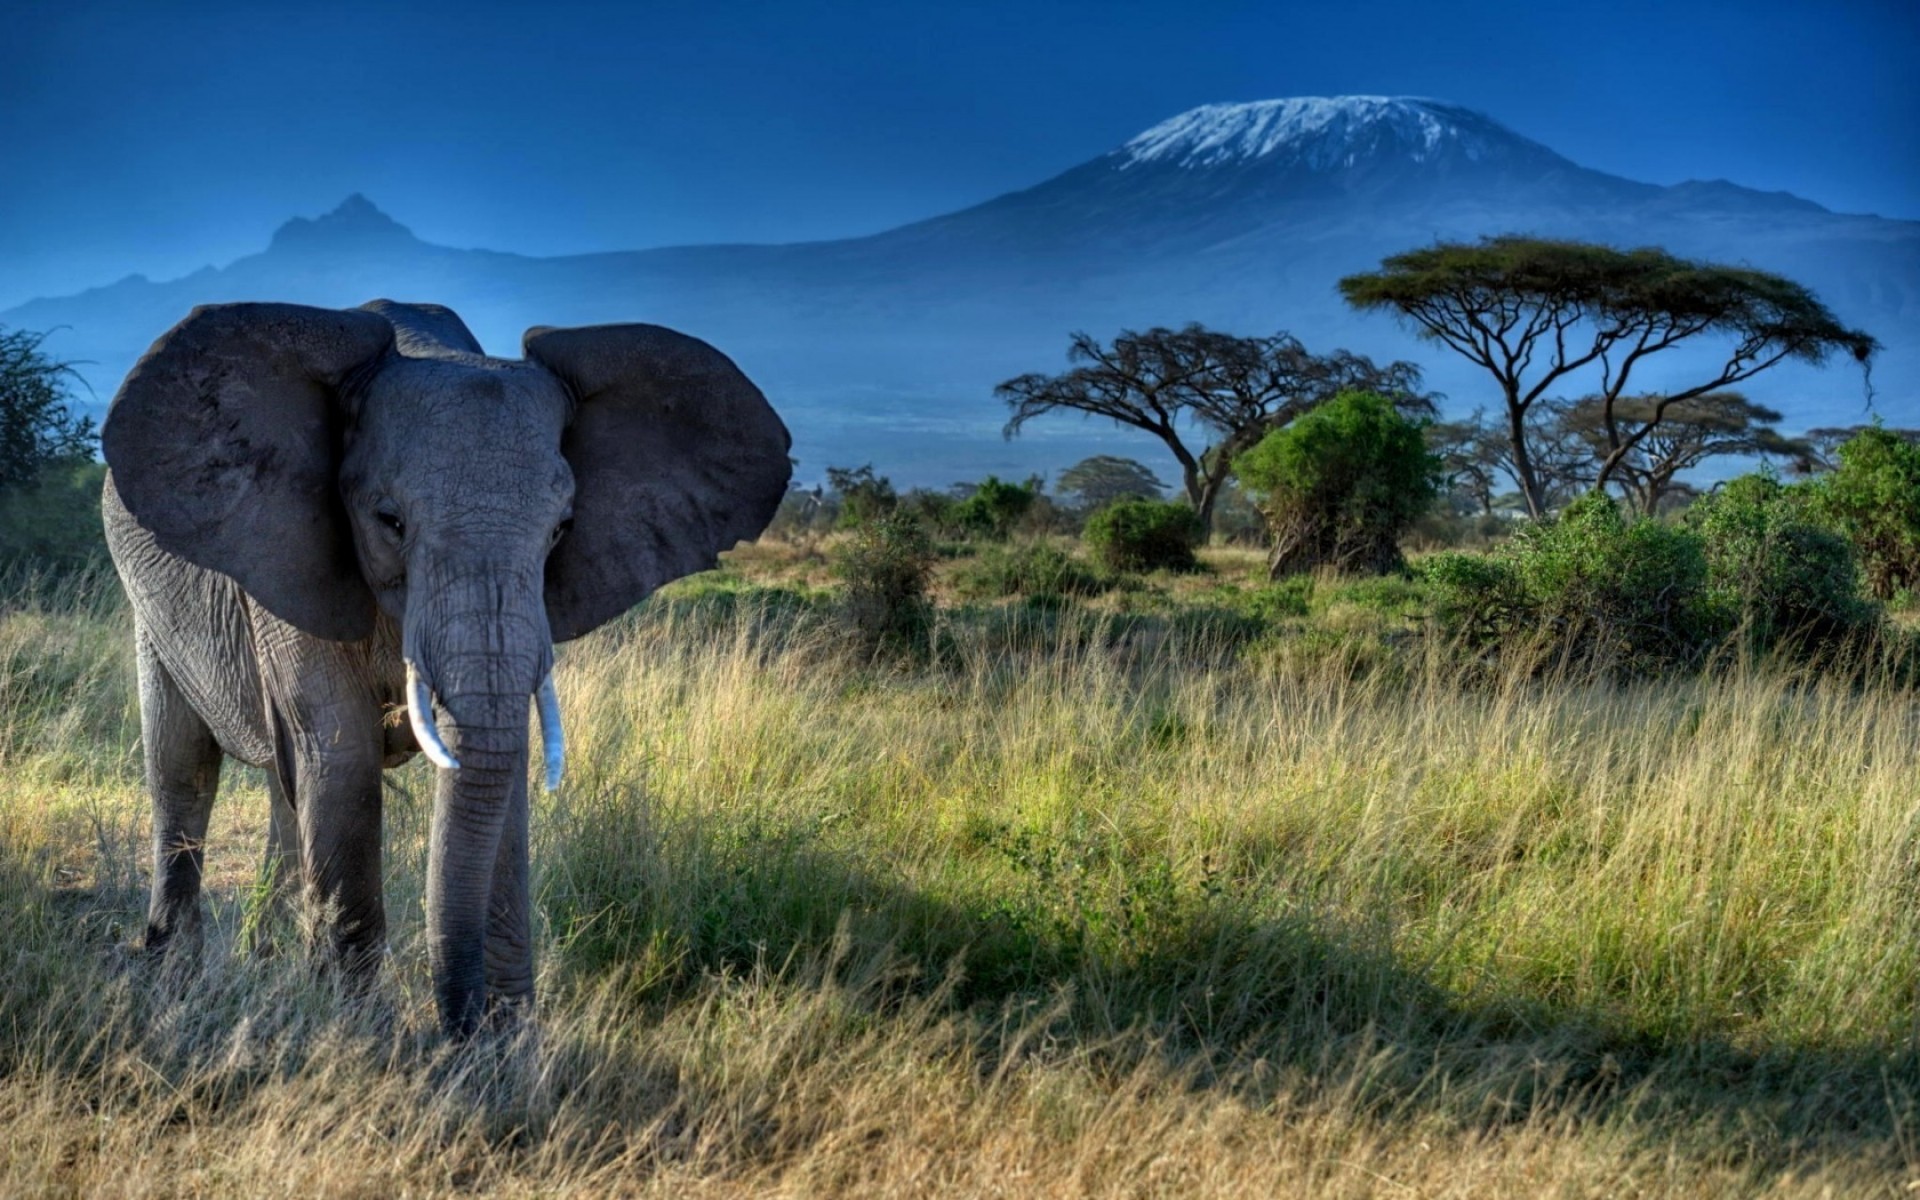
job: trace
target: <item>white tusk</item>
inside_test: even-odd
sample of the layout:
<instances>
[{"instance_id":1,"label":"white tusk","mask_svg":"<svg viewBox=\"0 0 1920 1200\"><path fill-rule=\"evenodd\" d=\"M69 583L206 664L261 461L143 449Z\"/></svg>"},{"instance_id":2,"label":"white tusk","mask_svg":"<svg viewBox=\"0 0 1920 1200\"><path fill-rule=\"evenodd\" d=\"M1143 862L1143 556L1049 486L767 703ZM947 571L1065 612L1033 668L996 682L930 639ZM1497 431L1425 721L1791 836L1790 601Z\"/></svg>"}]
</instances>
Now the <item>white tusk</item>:
<instances>
[{"instance_id":1,"label":"white tusk","mask_svg":"<svg viewBox=\"0 0 1920 1200\"><path fill-rule=\"evenodd\" d=\"M432 696L426 683L419 676L413 662L409 659L405 662L407 676L406 685L410 726L423 753L439 768L457 770L460 764L446 747L435 724Z\"/></svg>"},{"instance_id":2,"label":"white tusk","mask_svg":"<svg viewBox=\"0 0 1920 1200\"><path fill-rule=\"evenodd\" d=\"M565 742L557 694L550 671L537 691L535 698L543 742L545 765L545 788L549 791L556 790L563 776L565 764Z\"/></svg>"}]
</instances>

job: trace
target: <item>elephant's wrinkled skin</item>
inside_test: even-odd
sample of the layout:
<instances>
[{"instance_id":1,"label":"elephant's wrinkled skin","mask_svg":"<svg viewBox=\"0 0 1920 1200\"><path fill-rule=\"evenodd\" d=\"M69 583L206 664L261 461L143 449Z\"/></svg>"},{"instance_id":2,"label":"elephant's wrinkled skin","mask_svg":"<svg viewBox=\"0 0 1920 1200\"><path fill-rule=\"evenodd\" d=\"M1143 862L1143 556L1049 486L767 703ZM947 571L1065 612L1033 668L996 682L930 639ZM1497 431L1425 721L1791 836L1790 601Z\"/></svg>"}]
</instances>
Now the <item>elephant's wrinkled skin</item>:
<instances>
[{"instance_id":1,"label":"elephant's wrinkled skin","mask_svg":"<svg viewBox=\"0 0 1920 1200\"><path fill-rule=\"evenodd\" d=\"M331 915L330 951L351 975L370 972L383 950L381 773L419 748L406 720L408 667L418 679L413 727L443 740L431 825L428 904L430 954L442 1026L466 1035L495 1007L524 1008L533 988L527 861L528 700L549 676L554 643L582 635L766 525L789 481L788 432L757 389L721 353L693 338L644 324L528 331L522 361L486 357L457 315L440 307L379 301L345 312L273 303L200 307L153 345L117 393L102 434L110 475L103 499L110 549L134 608L146 771L153 804L155 868L145 942L152 951L198 929L202 850L223 754L266 769L273 797L271 848Z\"/></svg>"}]
</instances>

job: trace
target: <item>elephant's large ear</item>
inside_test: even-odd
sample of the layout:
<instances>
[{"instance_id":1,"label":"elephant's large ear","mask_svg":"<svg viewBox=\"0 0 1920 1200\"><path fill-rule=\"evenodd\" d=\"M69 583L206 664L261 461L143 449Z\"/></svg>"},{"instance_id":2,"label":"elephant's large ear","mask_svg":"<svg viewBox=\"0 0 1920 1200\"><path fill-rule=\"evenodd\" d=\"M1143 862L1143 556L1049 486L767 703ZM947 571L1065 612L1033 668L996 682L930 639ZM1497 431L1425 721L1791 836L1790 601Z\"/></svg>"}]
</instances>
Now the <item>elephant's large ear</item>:
<instances>
[{"instance_id":1,"label":"elephant's large ear","mask_svg":"<svg viewBox=\"0 0 1920 1200\"><path fill-rule=\"evenodd\" d=\"M337 481L344 415L339 394L349 378L384 357L393 345L393 327L378 314L279 304L231 304L200 307L159 339L128 375L112 403L102 433L103 451L122 502L161 549L234 578L271 613L316 636L353 641L371 633L375 606L355 556Z\"/></svg>"},{"instance_id":2,"label":"elephant's large ear","mask_svg":"<svg viewBox=\"0 0 1920 1200\"><path fill-rule=\"evenodd\" d=\"M564 329L534 328L524 336L524 355L559 376L578 404L561 446L575 476L574 526L549 557L545 584L549 623L556 642L578 637L613 618L668 581L714 566L718 553L762 531L779 505L791 474L789 432L760 392L727 357L703 341L658 326L631 324Z\"/></svg>"}]
</instances>

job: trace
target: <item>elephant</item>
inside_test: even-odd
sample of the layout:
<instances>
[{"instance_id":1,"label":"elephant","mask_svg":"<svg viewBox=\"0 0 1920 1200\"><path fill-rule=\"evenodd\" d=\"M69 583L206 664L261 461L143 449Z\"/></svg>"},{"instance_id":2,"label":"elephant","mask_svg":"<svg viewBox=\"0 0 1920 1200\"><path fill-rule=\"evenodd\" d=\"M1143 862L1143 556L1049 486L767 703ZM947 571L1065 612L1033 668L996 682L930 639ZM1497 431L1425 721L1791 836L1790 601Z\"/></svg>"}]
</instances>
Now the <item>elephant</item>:
<instances>
[{"instance_id":1,"label":"elephant","mask_svg":"<svg viewBox=\"0 0 1920 1200\"><path fill-rule=\"evenodd\" d=\"M153 815L153 876L143 947L155 957L180 940L199 942L203 849L223 756L264 769L270 795L269 860L296 875L326 915L315 948L349 980L370 980L387 948L382 879L382 771L423 752L436 764L427 890L428 952L441 1028L458 1039L531 1010L534 981L528 850L529 704L538 712L549 788L564 767L563 729L551 673L555 646L609 622L669 580L713 566L718 553L762 532L788 488L790 435L778 414L734 363L707 343L657 325L626 324L527 330L521 359L491 358L448 307L379 300L347 311L272 302L199 306L153 344L118 388L101 431L108 474L102 500L109 549L132 609L144 764Z\"/></svg>"}]
</instances>

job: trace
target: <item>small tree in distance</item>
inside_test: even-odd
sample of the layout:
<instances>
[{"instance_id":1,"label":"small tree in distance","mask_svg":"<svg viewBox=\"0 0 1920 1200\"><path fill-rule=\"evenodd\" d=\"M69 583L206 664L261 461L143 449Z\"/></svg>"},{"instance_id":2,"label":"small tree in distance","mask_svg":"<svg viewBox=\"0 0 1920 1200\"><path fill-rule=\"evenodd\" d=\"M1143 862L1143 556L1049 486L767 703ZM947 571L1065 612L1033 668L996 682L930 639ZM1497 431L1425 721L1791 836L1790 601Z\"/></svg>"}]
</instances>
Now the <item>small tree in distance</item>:
<instances>
[{"instance_id":1,"label":"small tree in distance","mask_svg":"<svg viewBox=\"0 0 1920 1200\"><path fill-rule=\"evenodd\" d=\"M1595 482L1604 488L1628 456L1666 419L1673 407L1747 379L1789 358L1820 365L1837 349L1865 365L1878 345L1867 333L1845 327L1803 286L1765 271L1683 260L1655 247L1624 251L1601 245L1506 235L1471 243L1441 243L1388 257L1379 271L1348 276L1338 284L1348 303L1361 310L1388 310L1495 376L1504 401L1513 462L1531 516L1544 516L1548 506L1528 442L1528 411L1577 372L1596 371L1599 424L1605 449ZM1706 368L1696 383L1665 391L1643 410L1622 406L1637 367L1654 354L1707 336L1731 342L1719 368Z\"/></svg>"},{"instance_id":2,"label":"small tree in distance","mask_svg":"<svg viewBox=\"0 0 1920 1200\"><path fill-rule=\"evenodd\" d=\"M1368 390L1391 396L1394 402L1423 415L1432 412L1432 396L1418 392L1420 372L1412 362L1394 362L1383 367L1342 349L1325 356L1310 354L1298 340L1285 332L1266 337L1246 337L1216 332L1193 323L1179 330L1122 331L1109 347L1082 333L1073 334L1068 352L1073 368L1059 375L1026 374L1000 384L995 391L1013 410L1004 432L1011 438L1033 418L1062 409L1105 418L1150 434L1164 443L1180 465L1182 482L1203 540L1211 530L1214 504L1231 475L1233 459L1266 435L1346 390ZM1210 440L1197 450L1187 442L1195 434Z\"/></svg>"},{"instance_id":3,"label":"small tree in distance","mask_svg":"<svg viewBox=\"0 0 1920 1200\"><path fill-rule=\"evenodd\" d=\"M1349 572L1382 574L1405 566L1398 540L1437 498L1442 475L1442 462L1427 451L1422 426L1400 414L1386 398L1368 392L1346 392L1285 428L1273 432L1240 457L1235 469L1240 481L1258 494L1274 538L1268 566L1273 579L1326 566Z\"/></svg>"},{"instance_id":4,"label":"small tree in distance","mask_svg":"<svg viewBox=\"0 0 1920 1200\"><path fill-rule=\"evenodd\" d=\"M1160 499L1168 487L1148 467L1132 459L1101 455L1084 459L1060 472L1056 486L1059 493L1075 499L1083 510L1092 511L1123 499Z\"/></svg>"}]
</instances>

